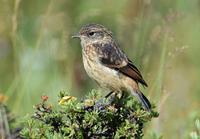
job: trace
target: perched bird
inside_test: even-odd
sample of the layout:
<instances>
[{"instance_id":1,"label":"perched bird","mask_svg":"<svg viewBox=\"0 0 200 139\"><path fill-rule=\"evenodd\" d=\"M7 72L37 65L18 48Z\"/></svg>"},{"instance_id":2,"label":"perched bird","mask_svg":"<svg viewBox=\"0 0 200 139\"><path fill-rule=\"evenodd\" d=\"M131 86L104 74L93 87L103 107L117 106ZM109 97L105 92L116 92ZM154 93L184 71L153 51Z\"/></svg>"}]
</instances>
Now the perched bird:
<instances>
[{"instance_id":1,"label":"perched bird","mask_svg":"<svg viewBox=\"0 0 200 139\"><path fill-rule=\"evenodd\" d=\"M102 25L98 24L87 24L81 28L79 33L71 37L78 38L81 40L82 52L83 61L84 67L88 75L98 83L101 87L109 89L112 92L116 92L127 91L136 96L146 110L149 111L151 110L151 105L149 101L143 94L139 89L139 83L147 87L147 83L146 83L137 67L133 63L119 47L114 39L111 31L106 28Z\"/></svg>"}]
</instances>

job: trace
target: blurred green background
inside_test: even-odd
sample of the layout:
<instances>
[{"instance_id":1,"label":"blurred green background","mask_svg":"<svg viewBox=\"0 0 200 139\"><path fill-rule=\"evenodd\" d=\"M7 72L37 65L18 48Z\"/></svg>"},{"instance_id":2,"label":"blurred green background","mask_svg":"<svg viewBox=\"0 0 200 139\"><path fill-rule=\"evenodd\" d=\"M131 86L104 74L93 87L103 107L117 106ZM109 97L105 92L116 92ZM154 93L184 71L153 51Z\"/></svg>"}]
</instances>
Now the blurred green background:
<instances>
[{"instance_id":1,"label":"blurred green background","mask_svg":"<svg viewBox=\"0 0 200 139\"><path fill-rule=\"evenodd\" d=\"M48 95L52 102L57 103L57 98L59 91L64 90L80 98L92 89L98 87L94 82L89 79L84 70L82 62L80 42L77 40L72 40L71 35L79 30L81 26L87 23L99 23L104 25L112 30L121 47L134 62L141 71L149 86L148 88L142 89L148 98L157 105L160 116L149 124L146 128L146 133L145 137L148 138L148 134L155 132L167 138L188 138L190 132L193 128L193 124L196 117L200 117L200 53L200 0L101 0L97 1L91 0L84 1L78 0L0 0L0 99L4 95L8 97L7 103L13 112L18 115L22 115L33 110L32 106L40 101L40 95Z\"/></svg>"}]
</instances>

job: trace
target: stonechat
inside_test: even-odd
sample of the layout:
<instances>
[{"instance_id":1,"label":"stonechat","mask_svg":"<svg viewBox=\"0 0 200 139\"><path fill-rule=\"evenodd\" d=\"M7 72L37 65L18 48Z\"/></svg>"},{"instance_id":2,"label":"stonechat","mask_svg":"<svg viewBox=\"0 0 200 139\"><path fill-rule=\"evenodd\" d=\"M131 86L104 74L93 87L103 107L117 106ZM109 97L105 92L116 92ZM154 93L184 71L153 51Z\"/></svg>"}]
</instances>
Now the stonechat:
<instances>
[{"instance_id":1,"label":"stonechat","mask_svg":"<svg viewBox=\"0 0 200 139\"><path fill-rule=\"evenodd\" d=\"M147 87L147 83L146 83L137 67L133 63L119 47L117 43L114 39L111 31L102 25L98 24L87 24L81 28L79 33L71 37L78 38L81 40L82 52L83 61L84 67L88 75L98 83L101 87L109 89L112 92L117 92L126 91L131 92L132 95L136 96L146 110L149 111L151 110L151 105L148 99L142 93L139 88L139 83Z\"/></svg>"}]
</instances>

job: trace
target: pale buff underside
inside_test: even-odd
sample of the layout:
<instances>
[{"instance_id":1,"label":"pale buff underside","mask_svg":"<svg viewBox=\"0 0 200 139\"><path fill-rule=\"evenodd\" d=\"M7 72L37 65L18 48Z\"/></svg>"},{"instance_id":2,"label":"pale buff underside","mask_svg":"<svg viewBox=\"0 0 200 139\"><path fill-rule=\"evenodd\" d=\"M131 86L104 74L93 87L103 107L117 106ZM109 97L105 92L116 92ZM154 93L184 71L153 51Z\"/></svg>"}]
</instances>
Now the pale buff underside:
<instances>
[{"instance_id":1,"label":"pale buff underside","mask_svg":"<svg viewBox=\"0 0 200 139\"><path fill-rule=\"evenodd\" d=\"M132 79L122 74L115 70L105 66L101 64L98 57L94 57L96 56L95 51L93 51L93 55L91 52L88 56L88 52L87 55L83 50L83 61L84 67L88 75L93 79L102 87L105 89L109 89L111 91L119 91L124 90L131 91L132 93L136 92L134 90L138 89L138 84Z\"/></svg>"}]
</instances>

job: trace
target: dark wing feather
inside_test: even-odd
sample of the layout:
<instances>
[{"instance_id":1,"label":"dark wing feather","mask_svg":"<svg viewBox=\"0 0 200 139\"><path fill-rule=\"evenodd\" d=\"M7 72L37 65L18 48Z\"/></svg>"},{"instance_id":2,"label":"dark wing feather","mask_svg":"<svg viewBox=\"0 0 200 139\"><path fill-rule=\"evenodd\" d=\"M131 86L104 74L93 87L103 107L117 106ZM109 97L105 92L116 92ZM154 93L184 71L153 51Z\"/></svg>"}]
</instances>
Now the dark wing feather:
<instances>
[{"instance_id":1,"label":"dark wing feather","mask_svg":"<svg viewBox=\"0 0 200 139\"><path fill-rule=\"evenodd\" d=\"M103 44L103 46L101 46L101 49L98 49L102 51L102 56L101 54L100 60L104 65L110 68L112 68L131 78L135 80L135 81L140 83L144 85L145 86L147 86L147 84L144 80L140 72L137 68L126 56L117 46L114 42L111 44Z\"/></svg>"},{"instance_id":2,"label":"dark wing feather","mask_svg":"<svg viewBox=\"0 0 200 139\"><path fill-rule=\"evenodd\" d=\"M138 69L133 65L133 63L128 62L128 64L126 66L119 68L119 71L133 79L147 87L148 86L147 83L146 83Z\"/></svg>"}]
</instances>

